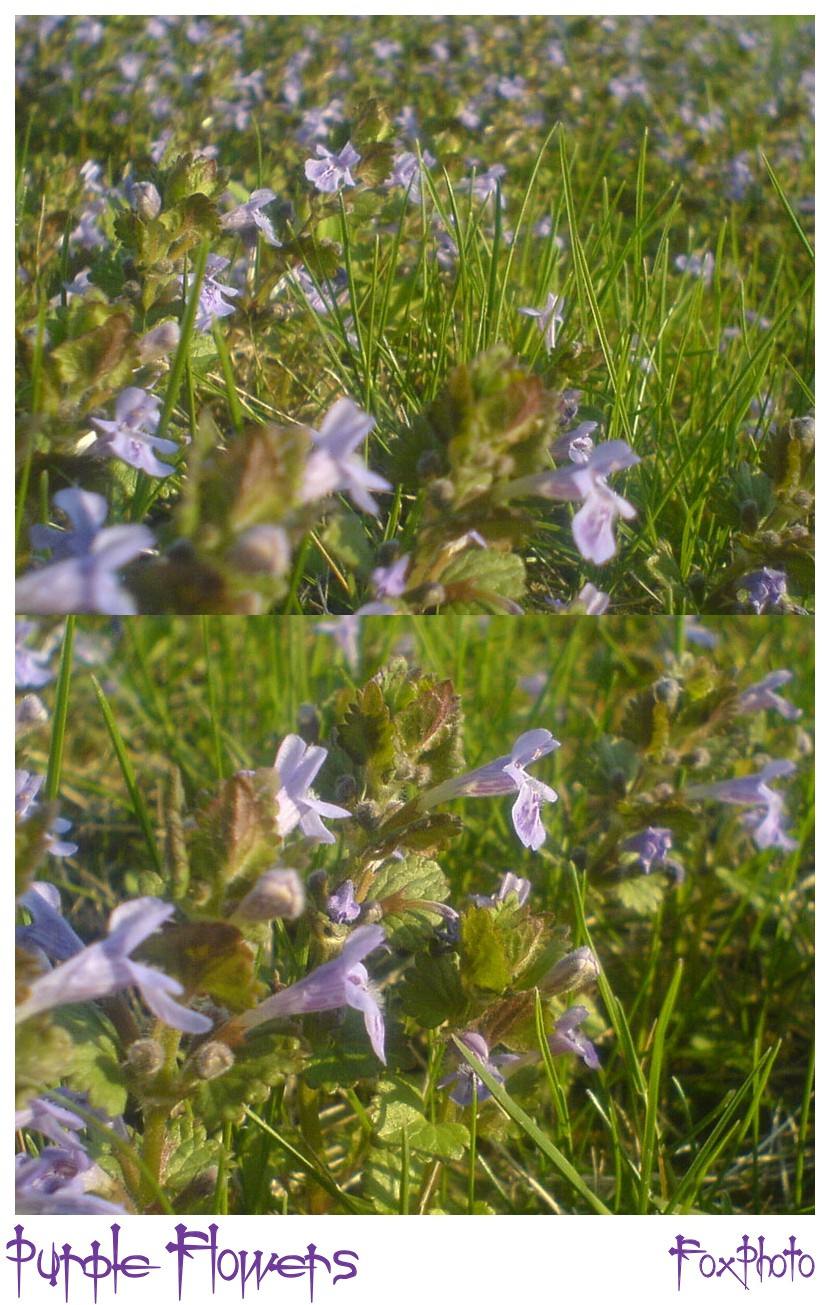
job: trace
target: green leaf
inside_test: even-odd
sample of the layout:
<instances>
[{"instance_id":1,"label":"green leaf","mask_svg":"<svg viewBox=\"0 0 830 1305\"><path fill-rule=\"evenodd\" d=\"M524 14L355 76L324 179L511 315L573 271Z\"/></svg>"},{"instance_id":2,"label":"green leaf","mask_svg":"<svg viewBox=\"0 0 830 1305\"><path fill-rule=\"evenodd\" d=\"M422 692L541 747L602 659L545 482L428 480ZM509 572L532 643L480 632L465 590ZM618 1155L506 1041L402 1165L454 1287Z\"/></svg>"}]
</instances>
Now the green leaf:
<instances>
[{"instance_id":1,"label":"green leaf","mask_svg":"<svg viewBox=\"0 0 830 1305\"><path fill-rule=\"evenodd\" d=\"M466 614L512 611L511 604L525 594L526 574L523 560L513 553L491 549L470 548L456 556L435 579L446 590L446 600L441 609Z\"/></svg>"},{"instance_id":2,"label":"green leaf","mask_svg":"<svg viewBox=\"0 0 830 1305\"><path fill-rule=\"evenodd\" d=\"M460 927L461 971L464 984L472 989L498 993L503 992L510 982L511 975L506 956L504 941L495 923L492 911L486 908L471 907L461 918Z\"/></svg>"},{"instance_id":3,"label":"green leaf","mask_svg":"<svg viewBox=\"0 0 830 1305\"><path fill-rule=\"evenodd\" d=\"M70 1036L72 1044L72 1054L62 1074L70 1088L87 1095L90 1106L114 1118L123 1114L127 1101L127 1093L121 1068L121 1048L114 1032L93 1007L77 1005L61 1007L54 1015L54 1023Z\"/></svg>"},{"instance_id":4,"label":"green leaf","mask_svg":"<svg viewBox=\"0 0 830 1305\"><path fill-rule=\"evenodd\" d=\"M418 1093L411 1085L400 1079L387 1079L380 1084L370 1112L375 1122L374 1135L382 1142L393 1145L402 1143L404 1131L411 1150L445 1160L457 1160L463 1157L469 1144L469 1130L459 1123L431 1123L423 1114L423 1104Z\"/></svg>"},{"instance_id":5,"label":"green leaf","mask_svg":"<svg viewBox=\"0 0 830 1305\"><path fill-rule=\"evenodd\" d=\"M59 1084L67 1066L71 1064L73 1053L72 1039L66 1029L58 1026L47 1011L25 1021L16 1027L15 1046L16 1108L23 1109L31 1096L41 1091L44 1085L51 1086Z\"/></svg>"},{"instance_id":6,"label":"green leaf","mask_svg":"<svg viewBox=\"0 0 830 1305\"><path fill-rule=\"evenodd\" d=\"M469 1002L462 984L458 957L454 952L435 956L422 953L417 955L413 964L407 971L400 986L401 1001L404 1012L414 1017L423 1028L435 1028L446 1022L460 1024L469 1008Z\"/></svg>"},{"instance_id":7,"label":"green leaf","mask_svg":"<svg viewBox=\"0 0 830 1305\"><path fill-rule=\"evenodd\" d=\"M251 1006L263 995L262 986L255 981L254 950L236 927L223 921L198 921L169 926L145 941L139 950L141 958L179 980L188 994L204 992L235 1010Z\"/></svg>"},{"instance_id":8,"label":"green leaf","mask_svg":"<svg viewBox=\"0 0 830 1305\"><path fill-rule=\"evenodd\" d=\"M637 877L625 880L616 887L614 894L618 901L627 909L642 917L648 917L657 913L663 903L668 885L668 880L660 874L639 874Z\"/></svg>"}]
</instances>

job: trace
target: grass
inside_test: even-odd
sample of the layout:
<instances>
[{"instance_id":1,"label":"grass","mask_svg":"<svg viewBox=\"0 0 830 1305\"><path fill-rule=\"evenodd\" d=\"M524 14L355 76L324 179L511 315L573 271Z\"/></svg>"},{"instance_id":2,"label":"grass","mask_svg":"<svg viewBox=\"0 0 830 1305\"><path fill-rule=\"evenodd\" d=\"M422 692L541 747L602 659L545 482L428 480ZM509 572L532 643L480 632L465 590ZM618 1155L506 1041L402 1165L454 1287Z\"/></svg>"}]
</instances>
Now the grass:
<instances>
[{"instance_id":1,"label":"grass","mask_svg":"<svg viewBox=\"0 0 830 1305\"><path fill-rule=\"evenodd\" d=\"M185 1090L176 1076L195 1064L194 1041L150 1021L141 1003L127 1003L131 1023L109 1003L93 1018L99 1065L89 1057L90 1005L66 1007L76 1052L58 1069L25 1044L17 1056L23 1096L63 1084L87 1094L88 1106L126 1117L132 1163L99 1138L90 1143L129 1208L216 1213L810 1213L813 1199L813 906L811 730L812 624L797 618L711 621L718 645L701 648L683 620L655 619L365 618L354 667L312 620L156 618L115 624L82 617L65 633L58 683L41 691L52 718L24 735L19 765L51 775L61 814L72 820L77 856L42 859L36 875L58 884L66 916L84 939L100 936L109 910L143 893L166 898L191 929L226 929L201 889L216 874L232 897L236 843L218 823L211 869L193 840L194 814L237 770L271 766L279 740L315 719L329 756L316 782L324 800L346 802L354 819L330 824L337 840L329 847L292 834L283 853L271 834L266 859L297 867L307 885L307 912L269 927L242 924L263 997L275 980L290 984L332 952L319 893L348 877L370 884L365 906L378 899L392 949L365 962L385 996L388 1066L371 1054L360 1016L323 1014L276 1025L236 1058L249 1077L227 1073ZM463 916L456 942L436 913L401 915L390 875L398 863L374 861L365 841L429 780L417 767L406 780L379 780L381 759L350 763L344 713L370 710L357 690L403 654L405 666L453 683L463 709L463 770L504 754L524 730L549 727L563 746L533 768L560 796L542 811L548 837L537 854L521 846L510 823L511 796L460 798L439 807L464 823L434 834L434 852L409 855L411 897L443 897ZM684 797L689 785L753 773L772 756L795 760L796 775L779 783L795 848L756 849L734 806ZM442 1084L471 1049L457 1038L472 1026L497 1050L524 1058L499 1081L480 1069L490 1095L475 1106L457 1105ZM160 1119L175 1148L163 1159L152 1142L157 1096L128 1068L135 1036L165 1039L171 1076ZM586 945L600 958L599 980L580 992L551 997L534 991L547 967L570 948ZM804 713L795 723L770 710L741 715L736 693L782 666L796 673L786 692ZM547 1047L554 1021L572 1004L584 1005L601 1069ZM219 1028L229 1011L254 1002L236 950L236 969L195 985L215 994L196 1003ZM646 826L670 826L683 880L659 863L646 875L623 844ZM516 914L473 910L468 894L492 894L507 870L531 881L529 903ZM144 959L183 976L173 949L194 950L197 935L174 935ZM471 931L500 918L510 923L492 947ZM464 992L441 988L459 956ZM214 960L228 947L227 934L210 933Z\"/></svg>"},{"instance_id":2,"label":"grass","mask_svg":"<svg viewBox=\"0 0 830 1305\"><path fill-rule=\"evenodd\" d=\"M408 554L407 586L384 600L397 613L539 610L574 601L589 581L604 591L619 614L756 612L743 580L764 568L785 576L786 589L760 610L812 611L813 236L812 24L804 18L614 18L440 19L383 17L327 20L326 32L302 17L204 20L197 31L136 17L19 21L18 186L18 533L20 564L31 569L48 560L29 549L27 527L58 520L51 495L74 484L106 498L110 522L147 523L157 548L124 572L129 604L143 612L351 612L377 597L376 568ZM596 422L595 440L624 439L642 460L615 483L638 512L617 530L617 554L597 566L571 540L569 503L508 494L510 480L551 467L550 440L583 419ZM374 418L364 457L390 484L374 517L337 492L308 497L302 479L312 429L344 394ZM169 477L150 476L113 458L86 456L81 438L129 384L163 400L159 430L179 443ZM277 196L266 208L282 246L260 242L252 254L218 219L263 186ZM355 185L320 194L303 171L317 144L338 151L349 138L358 145ZM231 261L218 279L237 289L232 311L203 332L194 323L207 250ZM515 450L504 408L523 411L540 384L553 406L531 420L533 446ZM543 306L549 292L566 302L553 349L519 307ZM162 199L160 214L136 220L124 179L153 181ZM253 525L283 531L278 550L255 564L238 552ZM179 324L179 344L147 362L139 341L163 322ZM392 169L406 151L419 160L420 189L394 183ZM518 360L510 404L500 394L494 358ZM281 430L273 467L264 473L258 441L267 427ZM85 267L95 288L78 295L65 287ZM138 73L119 64L126 48L143 60ZM43 611L63 611L60 585ZM478 397L457 400L469 375ZM101 166L99 177L80 174L89 158ZM180 289L189 270L198 278L188 297ZM491 478L469 489L491 459ZM488 549L464 542L471 529Z\"/></svg>"}]
</instances>

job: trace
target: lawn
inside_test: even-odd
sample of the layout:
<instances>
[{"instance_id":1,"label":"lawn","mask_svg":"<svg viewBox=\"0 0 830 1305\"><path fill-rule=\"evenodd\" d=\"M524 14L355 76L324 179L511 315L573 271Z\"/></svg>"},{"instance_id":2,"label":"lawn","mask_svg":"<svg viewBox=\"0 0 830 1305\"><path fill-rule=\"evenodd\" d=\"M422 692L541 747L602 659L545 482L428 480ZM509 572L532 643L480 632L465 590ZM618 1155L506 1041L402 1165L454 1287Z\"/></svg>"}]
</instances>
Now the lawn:
<instances>
[{"instance_id":1,"label":"lawn","mask_svg":"<svg viewBox=\"0 0 830 1305\"><path fill-rule=\"evenodd\" d=\"M19 1213L806 1214L813 1212L813 921L812 622L798 617L561 619L505 617L306 619L157 617L118 622L92 617L20 625L18 653L18 1209Z\"/></svg>"},{"instance_id":2,"label":"lawn","mask_svg":"<svg viewBox=\"0 0 830 1305\"><path fill-rule=\"evenodd\" d=\"M813 611L813 23L808 17L202 17L27 17L17 19L17 611L29 614L505 614L574 611L632 614L796 614Z\"/></svg>"}]
</instances>

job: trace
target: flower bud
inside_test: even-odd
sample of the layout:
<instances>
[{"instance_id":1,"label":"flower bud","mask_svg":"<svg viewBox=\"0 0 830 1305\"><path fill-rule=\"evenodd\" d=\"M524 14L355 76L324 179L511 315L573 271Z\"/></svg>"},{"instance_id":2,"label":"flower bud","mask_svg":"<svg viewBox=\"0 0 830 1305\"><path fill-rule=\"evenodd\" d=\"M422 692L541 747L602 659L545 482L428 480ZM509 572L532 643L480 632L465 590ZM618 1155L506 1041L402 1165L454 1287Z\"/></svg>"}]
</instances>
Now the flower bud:
<instances>
[{"instance_id":1,"label":"flower bud","mask_svg":"<svg viewBox=\"0 0 830 1305\"><path fill-rule=\"evenodd\" d=\"M576 991L586 987L596 980L599 970L597 958L589 947L583 946L562 957L543 977L537 986L540 992L547 996L554 996L565 992Z\"/></svg>"},{"instance_id":2,"label":"flower bud","mask_svg":"<svg viewBox=\"0 0 830 1305\"><path fill-rule=\"evenodd\" d=\"M149 221L155 219L161 210L162 203L160 195L153 182L135 182L131 188L131 196L134 208L138 216L144 221Z\"/></svg>"},{"instance_id":3,"label":"flower bud","mask_svg":"<svg viewBox=\"0 0 830 1305\"><path fill-rule=\"evenodd\" d=\"M321 724L317 708L312 704L302 703L297 710L297 732L307 745L314 745L319 741Z\"/></svg>"},{"instance_id":4,"label":"flower bud","mask_svg":"<svg viewBox=\"0 0 830 1305\"><path fill-rule=\"evenodd\" d=\"M353 776L349 774L343 774L337 780L334 788L335 802L340 805L351 802L354 802L357 796L357 783Z\"/></svg>"},{"instance_id":5,"label":"flower bud","mask_svg":"<svg viewBox=\"0 0 830 1305\"><path fill-rule=\"evenodd\" d=\"M138 357L140 362L144 364L154 362L173 353L179 344L180 336L180 328L178 322L169 320L161 323L141 338L138 343Z\"/></svg>"},{"instance_id":6,"label":"flower bud","mask_svg":"<svg viewBox=\"0 0 830 1305\"><path fill-rule=\"evenodd\" d=\"M302 882L294 868L275 868L262 874L255 885L241 900L233 914L239 919L255 922L261 922L276 918L297 919L305 910L305 892Z\"/></svg>"},{"instance_id":7,"label":"flower bud","mask_svg":"<svg viewBox=\"0 0 830 1305\"><path fill-rule=\"evenodd\" d=\"M218 1041L208 1041L200 1046L188 1059L185 1069L187 1075L205 1081L217 1078L229 1070L234 1063L234 1053L225 1043Z\"/></svg>"},{"instance_id":8,"label":"flower bud","mask_svg":"<svg viewBox=\"0 0 830 1305\"><path fill-rule=\"evenodd\" d=\"M290 542L284 529L276 525L260 524L247 529L236 539L227 552L227 560L234 568L247 574L268 576L279 578L285 574L290 564L291 556Z\"/></svg>"},{"instance_id":9,"label":"flower bud","mask_svg":"<svg viewBox=\"0 0 830 1305\"><path fill-rule=\"evenodd\" d=\"M654 683L652 690L655 701L660 701L666 705L670 713L674 712L678 704L681 693L681 687L677 680L669 676L663 676Z\"/></svg>"},{"instance_id":10,"label":"flower bud","mask_svg":"<svg viewBox=\"0 0 830 1305\"><path fill-rule=\"evenodd\" d=\"M146 1086L155 1078L165 1064L165 1054L161 1044L153 1039L146 1038L137 1040L130 1045L127 1051L125 1063L125 1072L131 1083L137 1086Z\"/></svg>"}]
</instances>

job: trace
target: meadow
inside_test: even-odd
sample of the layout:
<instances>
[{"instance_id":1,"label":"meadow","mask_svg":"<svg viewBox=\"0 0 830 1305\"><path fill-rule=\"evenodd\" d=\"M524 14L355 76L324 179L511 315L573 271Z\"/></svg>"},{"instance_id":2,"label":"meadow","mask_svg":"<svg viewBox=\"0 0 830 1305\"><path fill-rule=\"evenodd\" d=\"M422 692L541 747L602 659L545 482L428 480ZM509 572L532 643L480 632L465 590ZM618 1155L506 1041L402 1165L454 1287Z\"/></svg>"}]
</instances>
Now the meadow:
<instances>
[{"instance_id":1,"label":"meadow","mask_svg":"<svg viewBox=\"0 0 830 1305\"><path fill-rule=\"evenodd\" d=\"M630 614L801 614L813 611L813 25L808 17L224 17L27 17L17 19L17 611L29 614L510 614L559 611Z\"/></svg>"},{"instance_id":2,"label":"meadow","mask_svg":"<svg viewBox=\"0 0 830 1305\"><path fill-rule=\"evenodd\" d=\"M152 617L121 621L90 617L18 623L18 767L17 1196L19 1213L804 1214L813 1212L813 911L812 622L801 618L569 618L505 617L310 619Z\"/></svg>"}]
</instances>

